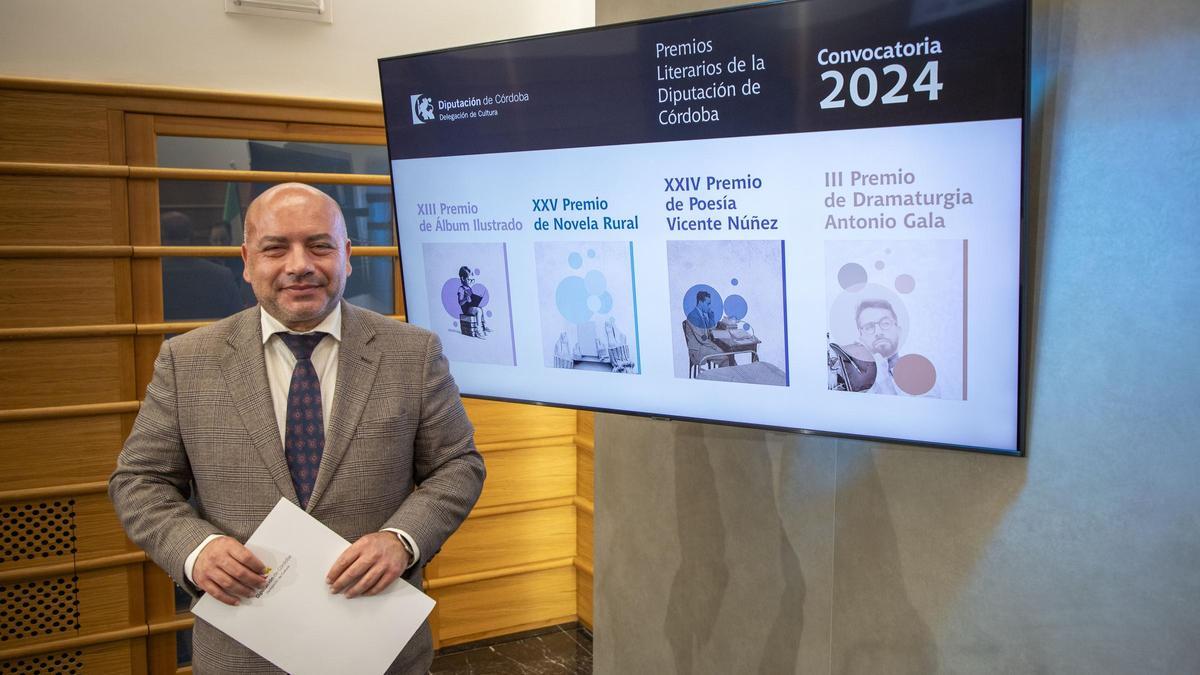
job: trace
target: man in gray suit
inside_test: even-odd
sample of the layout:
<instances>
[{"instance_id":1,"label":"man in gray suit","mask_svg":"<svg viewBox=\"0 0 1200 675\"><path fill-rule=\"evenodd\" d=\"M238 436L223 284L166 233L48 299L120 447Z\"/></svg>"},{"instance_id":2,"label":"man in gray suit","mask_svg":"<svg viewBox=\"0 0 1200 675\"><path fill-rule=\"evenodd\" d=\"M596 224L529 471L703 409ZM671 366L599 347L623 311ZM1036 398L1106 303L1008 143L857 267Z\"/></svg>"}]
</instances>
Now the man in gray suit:
<instances>
[{"instance_id":1,"label":"man in gray suit","mask_svg":"<svg viewBox=\"0 0 1200 675\"><path fill-rule=\"evenodd\" d=\"M261 195L246 212L245 275L260 305L163 343L146 397L110 481L109 494L129 536L178 583L195 596L203 591L232 606L265 584L264 565L242 544L282 496L289 499L352 543L326 576L332 590L350 597L379 594L399 578L420 588L421 570L464 519L480 493L485 469L436 335L342 302L351 250L339 205L319 190L295 183L276 186ZM277 673L273 665L198 618L194 629L193 666L196 673ZM426 622L400 654L389 673L426 673L432 660L431 634Z\"/></svg>"}]
</instances>

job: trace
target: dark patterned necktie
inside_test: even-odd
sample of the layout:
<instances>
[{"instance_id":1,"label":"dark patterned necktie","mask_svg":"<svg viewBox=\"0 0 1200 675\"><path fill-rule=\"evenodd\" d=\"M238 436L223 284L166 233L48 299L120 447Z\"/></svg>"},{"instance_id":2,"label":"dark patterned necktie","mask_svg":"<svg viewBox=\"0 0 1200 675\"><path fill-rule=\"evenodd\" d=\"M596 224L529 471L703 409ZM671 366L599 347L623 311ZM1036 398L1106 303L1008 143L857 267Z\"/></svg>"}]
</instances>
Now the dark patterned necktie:
<instances>
[{"instance_id":1,"label":"dark patterned necktie","mask_svg":"<svg viewBox=\"0 0 1200 675\"><path fill-rule=\"evenodd\" d=\"M286 459L301 507L306 508L314 486L324 447L324 426L320 385L311 357L313 350L326 334L318 332L302 335L283 333L278 334L297 359L292 375L288 395L284 444Z\"/></svg>"}]
</instances>

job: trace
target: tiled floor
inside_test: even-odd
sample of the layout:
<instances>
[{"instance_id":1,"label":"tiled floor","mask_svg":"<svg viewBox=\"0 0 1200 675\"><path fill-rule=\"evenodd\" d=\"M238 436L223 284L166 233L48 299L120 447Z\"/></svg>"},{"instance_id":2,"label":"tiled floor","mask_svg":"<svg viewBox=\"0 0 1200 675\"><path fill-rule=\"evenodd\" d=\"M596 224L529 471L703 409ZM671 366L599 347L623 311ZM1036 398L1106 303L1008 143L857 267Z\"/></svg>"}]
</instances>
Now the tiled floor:
<instances>
[{"instance_id":1,"label":"tiled floor","mask_svg":"<svg viewBox=\"0 0 1200 675\"><path fill-rule=\"evenodd\" d=\"M573 624L568 624L472 644L440 650L434 660L431 671L432 675L506 675L510 674L531 675L592 675L592 637L586 630Z\"/></svg>"}]
</instances>

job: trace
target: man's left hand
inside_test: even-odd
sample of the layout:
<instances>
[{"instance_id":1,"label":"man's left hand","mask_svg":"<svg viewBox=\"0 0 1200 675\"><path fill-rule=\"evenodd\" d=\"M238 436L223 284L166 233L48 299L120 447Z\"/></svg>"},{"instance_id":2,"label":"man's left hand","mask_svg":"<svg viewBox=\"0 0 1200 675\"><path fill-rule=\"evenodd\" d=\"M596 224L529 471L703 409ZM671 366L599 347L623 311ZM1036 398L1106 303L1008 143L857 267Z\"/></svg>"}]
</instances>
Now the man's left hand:
<instances>
[{"instance_id":1,"label":"man's left hand","mask_svg":"<svg viewBox=\"0 0 1200 675\"><path fill-rule=\"evenodd\" d=\"M335 562L325 579L335 594L344 592L347 598L352 598L361 595L375 595L387 589L405 570L409 563L409 554L396 534L389 531L370 533L362 537L346 549Z\"/></svg>"}]
</instances>

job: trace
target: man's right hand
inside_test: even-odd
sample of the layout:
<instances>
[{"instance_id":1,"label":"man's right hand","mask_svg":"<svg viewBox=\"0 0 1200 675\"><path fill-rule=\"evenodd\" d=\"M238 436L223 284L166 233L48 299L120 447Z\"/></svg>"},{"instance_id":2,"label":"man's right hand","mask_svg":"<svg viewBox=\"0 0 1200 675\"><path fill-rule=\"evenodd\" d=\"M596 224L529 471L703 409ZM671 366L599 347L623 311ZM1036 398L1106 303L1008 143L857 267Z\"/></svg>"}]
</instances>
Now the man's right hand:
<instances>
[{"instance_id":1,"label":"man's right hand","mask_svg":"<svg viewBox=\"0 0 1200 675\"><path fill-rule=\"evenodd\" d=\"M212 541L203 548L196 559L192 572L193 584L227 605L238 605L241 598L249 597L266 584L265 567L257 557L234 538L223 536Z\"/></svg>"}]
</instances>

